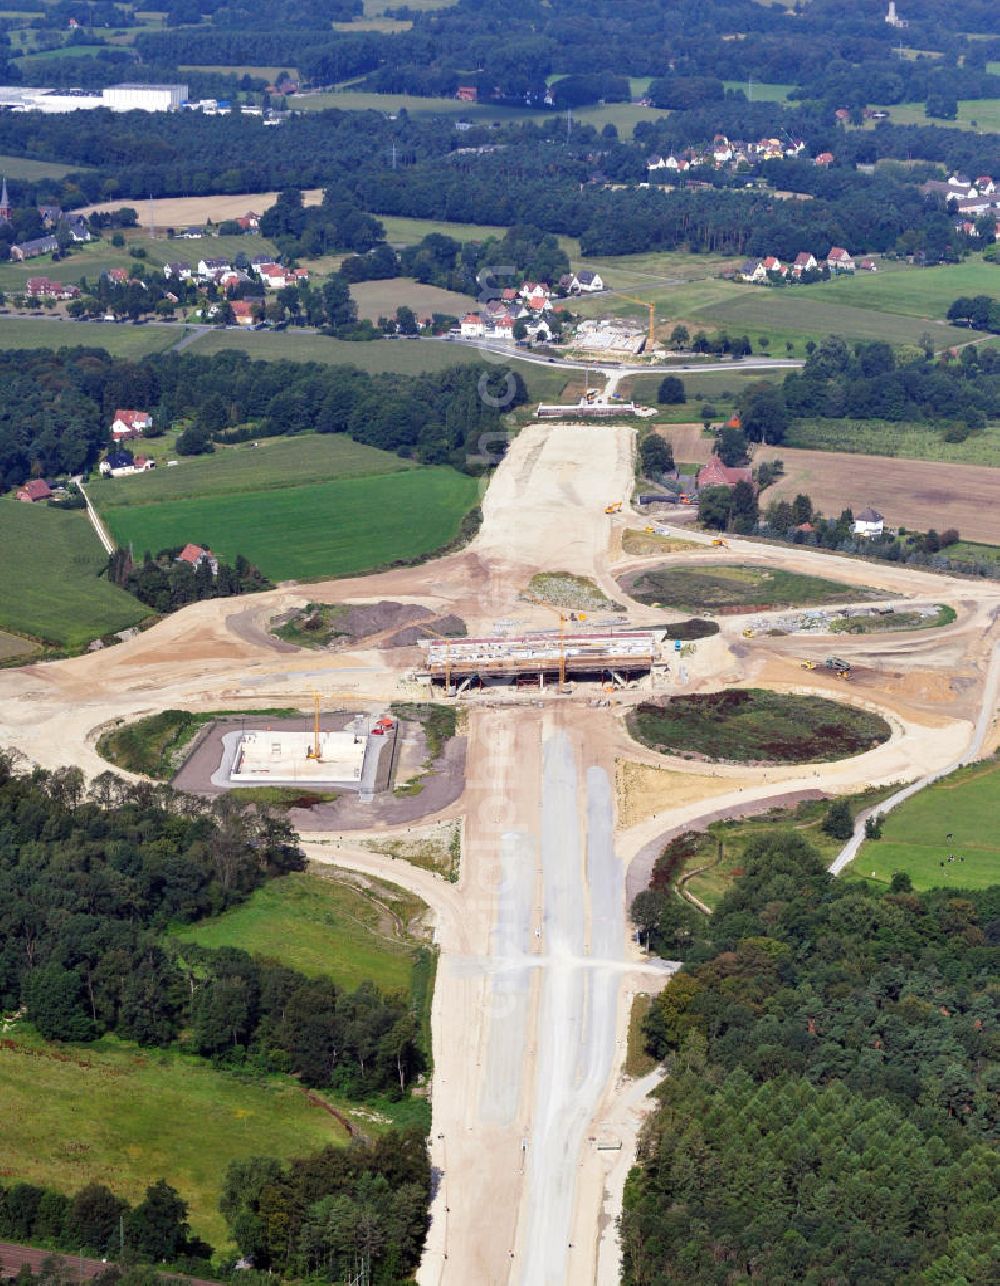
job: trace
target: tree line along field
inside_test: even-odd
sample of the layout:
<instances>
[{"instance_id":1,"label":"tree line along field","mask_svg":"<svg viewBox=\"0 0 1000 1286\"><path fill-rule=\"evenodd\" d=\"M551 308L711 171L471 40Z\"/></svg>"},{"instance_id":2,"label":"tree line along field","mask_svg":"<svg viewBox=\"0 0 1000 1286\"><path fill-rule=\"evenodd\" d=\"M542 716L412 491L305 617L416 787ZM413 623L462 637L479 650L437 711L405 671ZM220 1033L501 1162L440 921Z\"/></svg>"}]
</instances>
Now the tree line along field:
<instances>
[{"instance_id":1,"label":"tree line along field","mask_svg":"<svg viewBox=\"0 0 1000 1286\"><path fill-rule=\"evenodd\" d=\"M1000 841L995 823L1000 802L1000 762L994 759L971 765L922 790L884 817L882 838L865 842L848 873L887 884L896 871L906 871L917 890L936 888L987 888L1000 880Z\"/></svg>"},{"instance_id":2,"label":"tree line along field","mask_svg":"<svg viewBox=\"0 0 1000 1286\"><path fill-rule=\"evenodd\" d=\"M61 512L43 504L25 505L9 496L0 501L0 543L4 552L4 573L0 581L0 626L44 640L71 651L85 646L94 637L133 626L149 615L149 610L135 598L98 576L107 559L83 510Z\"/></svg>"},{"instance_id":3,"label":"tree line along field","mask_svg":"<svg viewBox=\"0 0 1000 1286\"><path fill-rule=\"evenodd\" d=\"M425 467L386 475L332 480L263 491L205 496L189 499L106 509L102 512L117 544L132 549L136 557L192 542L209 546L228 563L241 553L273 580L311 579L352 574L431 554L457 538L464 517L477 501L477 480L446 467Z\"/></svg>"},{"instance_id":4,"label":"tree line along field","mask_svg":"<svg viewBox=\"0 0 1000 1286\"><path fill-rule=\"evenodd\" d=\"M337 1119L309 1100L301 1087L289 1078L251 1078L215 1069L203 1060L169 1051L141 1048L108 1036L84 1048L52 1045L20 1034L0 1048L0 1096L4 1104L4 1168L9 1180L37 1183L72 1192L92 1181L103 1183L135 1202L154 1178L164 1176L189 1204L192 1230L219 1248L228 1244L226 1224L218 1210L218 1198L229 1161L263 1153L289 1159L330 1144L345 1145L349 1136Z\"/></svg>"},{"instance_id":5,"label":"tree line along field","mask_svg":"<svg viewBox=\"0 0 1000 1286\"><path fill-rule=\"evenodd\" d=\"M882 109L889 112L892 123L898 125L932 125L941 127L990 132L1000 131L1000 99L959 99L956 119L929 118L926 113L924 104L920 102L903 103L887 105ZM875 128L876 121L866 122L865 128Z\"/></svg>"}]
</instances>

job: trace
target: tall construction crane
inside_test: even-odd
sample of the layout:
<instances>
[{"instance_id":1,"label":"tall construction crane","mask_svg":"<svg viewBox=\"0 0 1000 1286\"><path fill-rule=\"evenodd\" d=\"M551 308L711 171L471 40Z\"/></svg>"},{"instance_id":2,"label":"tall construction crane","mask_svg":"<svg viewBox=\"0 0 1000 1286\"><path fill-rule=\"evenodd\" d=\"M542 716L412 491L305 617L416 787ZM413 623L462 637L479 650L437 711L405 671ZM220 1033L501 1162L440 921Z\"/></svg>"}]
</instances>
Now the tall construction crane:
<instances>
[{"instance_id":1,"label":"tall construction crane","mask_svg":"<svg viewBox=\"0 0 1000 1286\"><path fill-rule=\"evenodd\" d=\"M586 619L584 613L579 613L573 618L563 610L536 596L530 596L530 601L557 615L559 620L559 654L558 691L562 692L565 688L566 674L566 649L565 642L566 624L571 619Z\"/></svg>"},{"instance_id":2,"label":"tall construction crane","mask_svg":"<svg viewBox=\"0 0 1000 1286\"><path fill-rule=\"evenodd\" d=\"M451 645L456 641L454 636L443 635L422 621L417 621L417 626L433 637L445 643L445 694L450 696L451 686L451 664L452 660Z\"/></svg>"},{"instance_id":3,"label":"tall construction crane","mask_svg":"<svg viewBox=\"0 0 1000 1286\"><path fill-rule=\"evenodd\" d=\"M616 290L615 293L626 301L638 304L648 309L648 332L647 341L648 349L651 353L655 345L655 303L638 298L629 296L620 291Z\"/></svg>"},{"instance_id":4,"label":"tall construction crane","mask_svg":"<svg viewBox=\"0 0 1000 1286\"><path fill-rule=\"evenodd\" d=\"M274 700L311 701L313 706L313 735L312 744L307 752L306 758L317 761L321 761L320 722L322 695L314 690L309 693L284 692L280 693L253 693L253 698L264 698Z\"/></svg>"}]
</instances>

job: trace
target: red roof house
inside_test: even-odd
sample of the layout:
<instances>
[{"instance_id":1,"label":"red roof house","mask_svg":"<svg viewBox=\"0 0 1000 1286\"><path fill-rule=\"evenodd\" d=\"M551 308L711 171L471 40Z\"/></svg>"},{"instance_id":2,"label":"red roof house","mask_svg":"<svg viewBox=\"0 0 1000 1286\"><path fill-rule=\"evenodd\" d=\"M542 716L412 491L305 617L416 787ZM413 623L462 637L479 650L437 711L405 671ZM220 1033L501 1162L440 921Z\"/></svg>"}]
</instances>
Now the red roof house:
<instances>
[{"instance_id":1,"label":"red roof house","mask_svg":"<svg viewBox=\"0 0 1000 1286\"><path fill-rule=\"evenodd\" d=\"M187 543L176 559L177 562L184 562L193 568L197 568L207 561L211 567L213 575L217 573L218 567L218 559L211 551L192 543Z\"/></svg>"},{"instance_id":2,"label":"red roof house","mask_svg":"<svg viewBox=\"0 0 1000 1286\"><path fill-rule=\"evenodd\" d=\"M713 456L712 460L700 469L697 476L697 486L699 490L716 486L735 487L737 483L742 481L753 485L752 470L747 466L725 466L717 456Z\"/></svg>"},{"instance_id":3,"label":"red roof house","mask_svg":"<svg viewBox=\"0 0 1000 1286\"><path fill-rule=\"evenodd\" d=\"M112 423L112 434L115 441L121 441L140 436L145 429L152 427L152 416L147 412L141 410L120 408L115 411Z\"/></svg>"},{"instance_id":4,"label":"red roof house","mask_svg":"<svg viewBox=\"0 0 1000 1286\"><path fill-rule=\"evenodd\" d=\"M16 497L19 502L31 503L49 499L53 493L47 483L42 479L32 479L17 490Z\"/></svg>"}]
</instances>

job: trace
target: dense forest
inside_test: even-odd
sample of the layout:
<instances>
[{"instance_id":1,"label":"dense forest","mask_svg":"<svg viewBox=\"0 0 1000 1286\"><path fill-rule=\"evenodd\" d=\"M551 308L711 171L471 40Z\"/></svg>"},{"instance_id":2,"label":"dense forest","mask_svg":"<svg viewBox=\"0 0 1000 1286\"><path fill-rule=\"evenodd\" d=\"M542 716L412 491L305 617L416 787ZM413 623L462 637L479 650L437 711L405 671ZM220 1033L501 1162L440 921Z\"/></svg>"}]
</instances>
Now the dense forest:
<instances>
[{"instance_id":1,"label":"dense forest","mask_svg":"<svg viewBox=\"0 0 1000 1286\"><path fill-rule=\"evenodd\" d=\"M660 948L675 958L678 945L688 962L656 1000L644 1024L649 1049L669 1070L626 1191L622 1233L626 1286L746 1281L987 1283L994 1280L1000 1165L995 1148L1000 1130L996 1093L996 975L1000 945L1000 891L914 893L906 875L895 876L889 892L830 876L816 852L799 835L787 832L754 840L746 848L741 876L708 921L693 919Z\"/></svg>"},{"instance_id":2,"label":"dense forest","mask_svg":"<svg viewBox=\"0 0 1000 1286\"><path fill-rule=\"evenodd\" d=\"M311 431L347 434L359 442L427 462L475 470L481 434L500 431L502 413L525 402L528 393L520 376L501 366L464 365L420 376L371 375L352 367L308 363L252 361L239 351L204 357L186 354L157 355L137 362L112 358L103 349L77 349L0 352L0 490L19 485L28 477L83 472L92 467L111 439L110 424L115 407L137 407L153 412L155 433L178 421L188 422L177 448L191 455L212 450L214 443Z\"/></svg>"},{"instance_id":3,"label":"dense forest","mask_svg":"<svg viewBox=\"0 0 1000 1286\"><path fill-rule=\"evenodd\" d=\"M28 1018L46 1039L88 1042L109 1031L147 1046L169 1046L182 1039L185 1048L228 1065L295 1073L307 1086L334 1086L347 1094L405 1093L425 1063L408 998L384 996L368 984L349 994L325 979L311 978L236 950L178 946L162 935L171 923L189 923L240 903L266 880L305 866L288 822L266 810L224 795L209 807L162 787L128 784L109 773L97 778L86 795L79 769L20 774L6 755L0 762L0 1008L9 1011L25 1005Z\"/></svg>"}]
</instances>

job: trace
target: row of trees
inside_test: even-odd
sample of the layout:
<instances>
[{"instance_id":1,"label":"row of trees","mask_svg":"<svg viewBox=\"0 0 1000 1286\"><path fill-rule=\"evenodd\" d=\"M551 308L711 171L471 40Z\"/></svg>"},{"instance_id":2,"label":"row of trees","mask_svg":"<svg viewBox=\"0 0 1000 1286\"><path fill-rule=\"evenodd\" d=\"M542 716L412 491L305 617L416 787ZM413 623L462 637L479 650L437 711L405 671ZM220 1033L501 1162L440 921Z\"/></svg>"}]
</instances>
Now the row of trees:
<instances>
[{"instance_id":1,"label":"row of trees","mask_svg":"<svg viewBox=\"0 0 1000 1286\"><path fill-rule=\"evenodd\" d=\"M157 1264L165 1262L182 1267L188 1260L203 1261L212 1253L212 1247L192 1235L187 1217L187 1206L175 1189L162 1179L148 1186L145 1198L134 1207L102 1183L89 1183L70 1196L56 1190L28 1183L0 1186L0 1238L20 1243L43 1243L65 1250L103 1256L112 1254ZM204 1272L204 1262L197 1262L193 1267Z\"/></svg>"},{"instance_id":2,"label":"row of trees","mask_svg":"<svg viewBox=\"0 0 1000 1286\"><path fill-rule=\"evenodd\" d=\"M735 1276L768 1280L961 1281L986 1284L993 1272L992 1228L996 1217L998 1112L992 1084L991 983L1000 947L1000 889L915 894L906 875L895 876L888 891L829 876L818 853L797 833L780 831L750 840L742 857L743 871L709 920L688 917L684 907L651 944L688 962L655 1001L644 1026L648 1047L671 1071L640 1149L640 1163L626 1191L622 1230L624 1281L630 1286L668 1282L726 1283ZM638 907L646 924L657 919L646 904Z\"/></svg>"}]
</instances>

